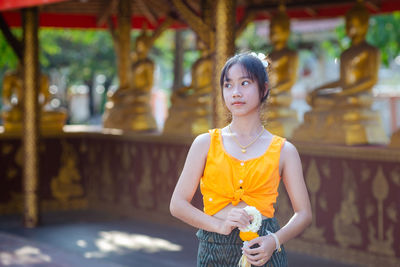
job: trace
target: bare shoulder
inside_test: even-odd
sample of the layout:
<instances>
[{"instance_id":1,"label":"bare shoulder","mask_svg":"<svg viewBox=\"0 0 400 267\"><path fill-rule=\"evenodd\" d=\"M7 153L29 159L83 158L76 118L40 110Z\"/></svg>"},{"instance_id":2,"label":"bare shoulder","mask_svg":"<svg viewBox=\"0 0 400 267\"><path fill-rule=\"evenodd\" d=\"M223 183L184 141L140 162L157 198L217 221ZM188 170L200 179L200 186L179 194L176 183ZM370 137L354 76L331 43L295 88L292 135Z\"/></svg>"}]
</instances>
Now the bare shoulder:
<instances>
[{"instance_id":1,"label":"bare shoulder","mask_svg":"<svg viewBox=\"0 0 400 267\"><path fill-rule=\"evenodd\" d=\"M205 146L209 147L211 141L211 137L209 133L205 133L198 135L193 142L193 145L200 146Z\"/></svg>"},{"instance_id":2,"label":"bare shoulder","mask_svg":"<svg viewBox=\"0 0 400 267\"><path fill-rule=\"evenodd\" d=\"M205 133L197 136L193 142L191 148L191 150L194 150L202 156L207 156L211 141L211 137L209 133Z\"/></svg>"},{"instance_id":3,"label":"bare shoulder","mask_svg":"<svg viewBox=\"0 0 400 267\"><path fill-rule=\"evenodd\" d=\"M280 164L280 171L283 176L284 180L287 180L287 177L300 177L302 174L302 166L300 157L298 152L296 148L293 144L288 141L285 141L281 151Z\"/></svg>"},{"instance_id":4,"label":"bare shoulder","mask_svg":"<svg viewBox=\"0 0 400 267\"><path fill-rule=\"evenodd\" d=\"M285 155L294 155L292 154L296 155L297 154L298 156L298 152L295 146L290 142L286 140L282 148L281 153L283 153Z\"/></svg>"},{"instance_id":5,"label":"bare shoulder","mask_svg":"<svg viewBox=\"0 0 400 267\"><path fill-rule=\"evenodd\" d=\"M294 160L300 159L299 158L299 154L295 146L290 142L286 140L282 148L281 153L281 161L284 165L285 162L291 162Z\"/></svg>"}]
</instances>

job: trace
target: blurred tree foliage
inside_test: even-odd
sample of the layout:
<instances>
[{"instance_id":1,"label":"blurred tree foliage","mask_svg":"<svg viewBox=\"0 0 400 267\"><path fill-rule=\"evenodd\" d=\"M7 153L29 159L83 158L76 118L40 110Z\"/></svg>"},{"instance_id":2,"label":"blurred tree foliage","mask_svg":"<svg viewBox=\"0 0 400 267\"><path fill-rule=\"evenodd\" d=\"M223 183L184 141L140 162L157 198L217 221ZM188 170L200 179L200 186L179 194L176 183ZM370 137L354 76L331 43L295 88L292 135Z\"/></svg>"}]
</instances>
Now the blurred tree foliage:
<instances>
[{"instance_id":1,"label":"blurred tree foliage","mask_svg":"<svg viewBox=\"0 0 400 267\"><path fill-rule=\"evenodd\" d=\"M51 29L40 29L39 35L40 49L40 62L41 70L45 73L52 71L57 71L66 76L66 86L85 84L91 89L96 75L101 74L105 75L106 79L105 85L115 84L118 82L116 78L116 61L112 38L108 31L100 30ZM166 30L156 41L150 52L149 57L154 60L158 68L157 73L156 85L161 89L169 91L172 85L173 75L173 64L175 44L174 43L174 30ZM17 65L18 60L11 48L6 41L0 32L0 85L5 71L15 69ZM184 30L184 60L183 65L186 72L190 72L191 65L200 56L196 50L193 31L188 30ZM141 32L137 30L133 30L131 36L133 50L135 39ZM22 33L20 29L12 29L13 33L20 39Z\"/></svg>"},{"instance_id":2,"label":"blurred tree foliage","mask_svg":"<svg viewBox=\"0 0 400 267\"><path fill-rule=\"evenodd\" d=\"M88 86L90 95L93 95L96 75L103 74L106 78L104 85L105 89L103 97L103 102L105 102L105 96L110 85L118 83L116 68L116 60L113 42L109 32L102 30L46 29L40 29L39 35L40 49L40 64L42 72L47 73L57 73L63 77L67 88L73 85L79 85L84 84ZM168 91L172 83L173 76L174 40L174 31L168 30L156 41L151 51L149 56L155 61L158 68L158 87ZM0 32L0 86L2 83L2 77L7 70L14 70L18 64L18 60L13 51ZM190 50L187 56L186 54L184 64L187 68L196 58ZM131 36L133 49L135 40L140 32L133 29ZM12 29L15 36L20 40L22 32L21 29ZM95 109L91 100L89 108L93 116ZM101 112L104 109L100 107Z\"/></svg>"},{"instance_id":3,"label":"blurred tree foliage","mask_svg":"<svg viewBox=\"0 0 400 267\"><path fill-rule=\"evenodd\" d=\"M69 79L72 84L83 82L91 76L91 73L100 71L109 78L115 76L115 58L111 39L108 32L104 31L84 30L69 30L41 29L39 33L40 51L40 63L42 71L46 72L55 68L69 68ZM3 72L8 69L15 69L18 60L10 47L4 38L0 33L0 71ZM13 32L19 39L21 34L21 29L14 29Z\"/></svg>"},{"instance_id":4,"label":"blurred tree foliage","mask_svg":"<svg viewBox=\"0 0 400 267\"><path fill-rule=\"evenodd\" d=\"M175 47L175 30L167 30L157 39L153 46L149 56L155 61L160 70L156 76L158 81L155 81L156 85L161 89L166 91L170 94L172 88L174 76L174 66L173 68L175 53L174 55ZM183 63L184 75L189 78L191 73L191 68L193 64L200 56L200 54L196 47L196 36L194 32L188 29L186 30L182 30L183 47L183 51L184 55L182 65ZM189 81L186 81L186 85L188 85Z\"/></svg>"},{"instance_id":5,"label":"blurred tree foliage","mask_svg":"<svg viewBox=\"0 0 400 267\"><path fill-rule=\"evenodd\" d=\"M236 40L235 44L237 52L245 52L249 51L259 53L267 53L272 48L267 44L266 40L267 36L259 36L259 34L257 34L257 30L256 23L252 22L248 24L246 28L242 33Z\"/></svg>"},{"instance_id":6,"label":"blurred tree foliage","mask_svg":"<svg viewBox=\"0 0 400 267\"><path fill-rule=\"evenodd\" d=\"M18 63L18 59L11 47L12 46L9 46L1 32L0 33L0 79L1 85L3 79L4 73L8 70L12 70L16 69ZM16 30L13 30L14 35L18 38L21 39L22 31L18 29L14 29ZM2 104L0 101L0 108ZM1 86L0 88L0 93L1 91Z\"/></svg>"},{"instance_id":7,"label":"blurred tree foliage","mask_svg":"<svg viewBox=\"0 0 400 267\"><path fill-rule=\"evenodd\" d=\"M382 62L387 67L393 59L400 54L400 12L396 11L391 14L379 15L371 17L369 30L366 38L369 43L379 48ZM337 44L330 41L324 41L322 46L328 53L331 57L339 57L342 51L348 48L351 44L349 39L346 35L345 26L342 25L336 28L336 30L338 40Z\"/></svg>"},{"instance_id":8,"label":"blurred tree foliage","mask_svg":"<svg viewBox=\"0 0 400 267\"><path fill-rule=\"evenodd\" d=\"M115 55L110 34L106 31L84 30L60 29L40 29L39 34L40 54L39 56L41 71L47 74L51 72L58 72L60 76L64 76L65 85L68 89L71 85L84 84L88 86L90 95L93 95L93 90L95 75L102 74L106 77L105 86L110 85L116 74L115 59ZM14 69L19 61L4 38L0 33L0 83L5 71ZM21 29L12 29L14 35L21 39ZM89 109L92 115L94 112L93 101L90 101L90 105Z\"/></svg>"},{"instance_id":9,"label":"blurred tree foliage","mask_svg":"<svg viewBox=\"0 0 400 267\"><path fill-rule=\"evenodd\" d=\"M113 48L113 44L110 35L107 31L83 30L64 30L42 29L39 34L40 42L40 62L43 70L46 72L52 69L68 68L68 84L72 84L85 83L93 81L95 75L100 73L111 79L116 75L115 54Z\"/></svg>"}]
</instances>

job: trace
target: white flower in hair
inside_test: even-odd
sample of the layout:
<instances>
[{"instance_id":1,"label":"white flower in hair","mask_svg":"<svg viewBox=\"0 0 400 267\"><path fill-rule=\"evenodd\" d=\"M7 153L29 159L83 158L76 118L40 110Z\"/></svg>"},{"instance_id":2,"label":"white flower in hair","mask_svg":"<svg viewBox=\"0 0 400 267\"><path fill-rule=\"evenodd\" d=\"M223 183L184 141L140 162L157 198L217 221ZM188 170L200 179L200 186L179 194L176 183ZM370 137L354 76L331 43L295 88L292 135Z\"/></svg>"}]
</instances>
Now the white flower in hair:
<instances>
[{"instance_id":1,"label":"white flower in hair","mask_svg":"<svg viewBox=\"0 0 400 267\"><path fill-rule=\"evenodd\" d=\"M266 57L265 54L261 53L256 54L255 52L251 52L250 55L251 55L259 59L260 59L263 64L265 68L268 67L269 64L267 60L266 61Z\"/></svg>"}]
</instances>

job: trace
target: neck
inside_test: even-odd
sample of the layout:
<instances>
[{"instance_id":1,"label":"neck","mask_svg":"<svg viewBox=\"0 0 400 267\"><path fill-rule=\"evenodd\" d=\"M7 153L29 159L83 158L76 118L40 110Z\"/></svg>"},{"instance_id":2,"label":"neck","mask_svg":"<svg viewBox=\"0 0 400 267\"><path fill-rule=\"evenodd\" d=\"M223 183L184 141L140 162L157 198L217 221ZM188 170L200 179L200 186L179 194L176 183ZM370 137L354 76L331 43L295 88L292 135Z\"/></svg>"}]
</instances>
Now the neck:
<instances>
[{"instance_id":1,"label":"neck","mask_svg":"<svg viewBox=\"0 0 400 267\"><path fill-rule=\"evenodd\" d=\"M352 40L352 45L357 45L363 42L364 42L365 38L365 36L357 36L359 37L354 37Z\"/></svg>"},{"instance_id":2,"label":"neck","mask_svg":"<svg viewBox=\"0 0 400 267\"><path fill-rule=\"evenodd\" d=\"M200 55L201 57L205 57L208 56L208 50L204 49L200 50Z\"/></svg>"},{"instance_id":3,"label":"neck","mask_svg":"<svg viewBox=\"0 0 400 267\"><path fill-rule=\"evenodd\" d=\"M286 42L281 42L274 44L274 49L277 51L284 49L286 46L287 45Z\"/></svg>"},{"instance_id":4,"label":"neck","mask_svg":"<svg viewBox=\"0 0 400 267\"><path fill-rule=\"evenodd\" d=\"M235 117L232 119L231 126L231 130L239 136L253 136L259 134L260 131L262 126L259 116L247 116L245 117Z\"/></svg>"}]
</instances>

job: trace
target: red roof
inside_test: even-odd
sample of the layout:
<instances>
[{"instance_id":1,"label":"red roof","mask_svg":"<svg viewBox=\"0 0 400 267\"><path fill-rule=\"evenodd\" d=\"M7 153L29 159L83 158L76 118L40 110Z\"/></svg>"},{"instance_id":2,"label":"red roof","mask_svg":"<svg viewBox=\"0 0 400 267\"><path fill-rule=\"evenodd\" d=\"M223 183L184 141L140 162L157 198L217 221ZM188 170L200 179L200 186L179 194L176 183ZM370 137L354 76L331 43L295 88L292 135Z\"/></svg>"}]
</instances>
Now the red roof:
<instances>
[{"instance_id":1,"label":"red roof","mask_svg":"<svg viewBox=\"0 0 400 267\"><path fill-rule=\"evenodd\" d=\"M43 5L59 2L67 1L69 0L1 0L0 3L0 11L3 11L13 9L27 8L28 7Z\"/></svg>"},{"instance_id":2,"label":"red roof","mask_svg":"<svg viewBox=\"0 0 400 267\"><path fill-rule=\"evenodd\" d=\"M45 27L88 28L105 28L106 24L98 25L99 15L103 13L110 7L113 0L102 1L104 0L0 0L0 10L1 14L5 19L9 26L13 27L17 27L21 26L21 16L19 9L26 7L36 6L40 6L40 26ZM329 18L343 16L354 4L356 0L297 0L295 1L288 1L286 6L288 14L291 18L304 19L310 19ZM132 0L132 28L141 28L145 21L150 29L154 28L162 22L169 13L175 10L168 0L152 0L140 1ZM252 10L257 12L256 20L267 19L277 10L276 0L260 0L256 1L238 0L237 18L240 19L247 9ZM372 14L386 13L400 10L400 0L365 0L366 5ZM196 13L200 13L199 5L197 0L184 0ZM185 27L184 21L173 23L172 28ZM115 10L110 10L109 15L115 20ZM146 3L144 8L137 3ZM149 19L149 14L154 16Z\"/></svg>"}]
</instances>

